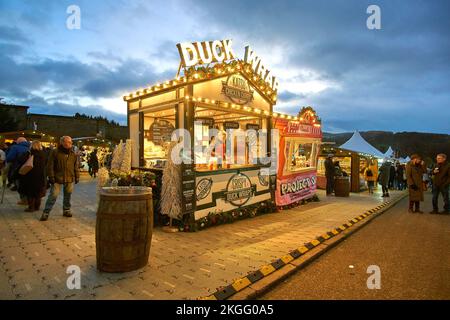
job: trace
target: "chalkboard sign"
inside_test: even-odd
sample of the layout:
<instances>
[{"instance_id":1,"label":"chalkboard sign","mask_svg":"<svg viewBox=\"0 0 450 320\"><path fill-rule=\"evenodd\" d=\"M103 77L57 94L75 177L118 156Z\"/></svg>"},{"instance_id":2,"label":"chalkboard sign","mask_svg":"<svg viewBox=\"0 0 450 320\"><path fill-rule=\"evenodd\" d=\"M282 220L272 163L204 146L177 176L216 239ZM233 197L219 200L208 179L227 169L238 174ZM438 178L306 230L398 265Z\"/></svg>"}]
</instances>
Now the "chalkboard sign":
<instances>
[{"instance_id":1,"label":"chalkboard sign","mask_svg":"<svg viewBox=\"0 0 450 320\"><path fill-rule=\"evenodd\" d=\"M195 208L195 181L193 165L191 164L182 164L182 208L183 214L189 214L194 212Z\"/></svg>"},{"instance_id":2,"label":"chalkboard sign","mask_svg":"<svg viewBox=\"0 0 450 320\"><path fill-rule=\"evenodd\" d=\"M149 141L151 141L155 144L161 145L162 144L171 140L171 135L175 128L174 127L169 121L161 119L155 119L155 120L150 126L149 130L145 130L144 133L145 138Z\"/></svg>"},{"instance_id":3,"label":"chalkboard sign","mask_svg":"<svg viewBox=\"0 0 450 320\"><path fill-rule=\"evenodd\" d=\"M195 118L194 122L201 122L202 124L202 125L206 126L206 124L209 128L213 128L214 124L214 119L212 118Z\"/></svg>"},{"instance_id":4,"label":"chalkboard sign","mask_svg":"<svg viewBox=\"0 0 450 320\"><path fill-rule=\"evenodd\" d=\"M247 124L246 127L247 130L253 130L258 131L260 128L261 127L257 124Z\"/></svg>"}]
</instances>

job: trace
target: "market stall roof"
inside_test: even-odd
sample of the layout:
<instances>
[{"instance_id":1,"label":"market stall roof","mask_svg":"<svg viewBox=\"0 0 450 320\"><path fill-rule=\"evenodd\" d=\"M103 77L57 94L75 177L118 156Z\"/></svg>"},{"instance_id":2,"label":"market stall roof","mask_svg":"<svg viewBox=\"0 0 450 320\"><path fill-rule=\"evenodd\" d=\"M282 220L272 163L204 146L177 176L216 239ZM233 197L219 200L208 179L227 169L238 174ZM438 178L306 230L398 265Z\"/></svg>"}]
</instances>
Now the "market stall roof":
<instances>
[{"instance_id":1,"label":"market stall roof","mask_svg":"<svg viewBox=\"0 0 450 320\"><path fill-rule=\"evenodd\" d=\"M394 156L394 152L391 146L389 146L388 150L384 153L384 157L387 158L393 158Z\"/></svg>"},{"instance_id":2,"label":"market stall roof","mask_svg":"<svg viewBox=\"0 0 450 320\"><path fill-rule=\"evenodd\" d=\"M342 145L341 144L340 148L343 149L364 154L366 154L374 156L378 158L384 158L384 155L379 150L374 147L363 138L358 131L355 131L352 137L346 142Z\"/></svg>"},{"instance_id":3,"label":"market stall roof","mask_svg":"<svg viewBox=\"0 0 450 320\"><path fill-rule=\"evenodd\" d=\"M37 139L42 141L40 142L55 142L55 137L52 136L43 132L36 130L19 130L21 131L4 132L0 133L0 139L6 139L15 140L19 137L24 137L28 139Z\"/></svg>"}]
</instances>

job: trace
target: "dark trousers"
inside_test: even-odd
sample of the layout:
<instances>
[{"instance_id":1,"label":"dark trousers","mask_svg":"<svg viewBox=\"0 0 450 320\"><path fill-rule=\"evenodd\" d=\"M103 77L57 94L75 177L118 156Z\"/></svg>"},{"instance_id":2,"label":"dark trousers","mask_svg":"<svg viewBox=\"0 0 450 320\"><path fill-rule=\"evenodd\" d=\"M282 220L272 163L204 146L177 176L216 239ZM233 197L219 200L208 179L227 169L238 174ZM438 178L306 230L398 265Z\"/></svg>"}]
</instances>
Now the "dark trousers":
<instances>
[{"instance_id":1,"label":"dark trousers","mask_svg":"<svg viewBox=\"0 0 450 320\"><path fill-rule=\"evenodd\" d=\"M41 201L41 197L27 197L28 204L28 208L31 210L40 210Z\"/></svg>"},{"instance_id":2,"label":"dark trousers","mask_svg":"<svg viewBox=\"0 0 450 320\"><path fill-rule=\"evenodd\" d=\"M334 190L334 176L326 176L326 194L332 194Z\"/></svg>"},{"instance_id":3,"label":"dark trousers","mask_svg":"<svg viewBox=\"0 0 450 320\"><path fill-rule=\"evenodd\" d=\"M409 209L417 211L420 210L420 202L418 201L409 201ZM415 206L415 210L414 208Z\"/></svg>"},{"instance_id":4,"label":"dark trousers","mask_svg":"<svg viewBox=\"0 0 450 320\"><path fill-rule=\"evenodd\" d=\"M444 203L444 211L450 212L449 201L449 186L445 187L440 186L442 187L433 186L432 192L433 196L432 199L433 209L434 211L438 211L438 202L439 194L442 194L443 199Z\"/></svg>"},{"instance_id":5,"label":"dark trousers","mask_svg":"<svg viewBox=\"0 0 450 320\"><path fill-rule=\"evenodd\" d=\"M383 194L389 194L389 191L388 186L382 185L382 190Z\"/></svg>"}]
</instances>

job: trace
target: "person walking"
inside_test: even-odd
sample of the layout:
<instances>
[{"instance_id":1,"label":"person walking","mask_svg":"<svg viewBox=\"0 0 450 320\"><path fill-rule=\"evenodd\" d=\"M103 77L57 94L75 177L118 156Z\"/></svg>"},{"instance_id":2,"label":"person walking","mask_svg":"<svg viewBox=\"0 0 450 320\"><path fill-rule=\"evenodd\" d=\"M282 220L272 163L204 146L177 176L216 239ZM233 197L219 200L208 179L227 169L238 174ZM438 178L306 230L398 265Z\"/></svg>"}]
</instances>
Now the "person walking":
<instances>
[{"instance_id":1,"label":"person walking","mask_svg":"<svg viewBox=\"0 0 450 320\"><path fill-rule=\"evenodd\" d=\"M424 200L424 192L423 175L426 171L425 165L420 156L416 154L412 154L410 162L406 165L406 173L407 183L409 190L409 213L423 213L420 209L420 202Z\"/></svg>"},{"instance_id":2,"label":"person walking","mask_svg":"<svg viewBox=\"0 0 450 320\"><path fill-rule=\"evenodd\" d=\"M373 170L372 170L369 165L365 170L364 175L367 185L369 193L369 194L373 194L374 187L375 177Z\"/></svg>"},{"instance_id":3,"label":"person walking","mask_svg":"<svg viewBox=\"0 0 450 320\"><path fill-rule=\"evenodd\" d=\"M436 162L437 162L432 171L432 192L433 196L432 200L433 210L429 213L435 214L439 213L438 208L438 202L439 194L442 194L444 205L444 209L440 214L450 214L449 197L450 175L450 165L447 161L447 154L438 154L436 158Z\"/></svg>"},{"instance_id":4,"label":"person walking","mask_svg":"<svg viewBox=\"0 0 450 320\"><path fill-rule=\"evenodd\" d=\"M27 154L30 148L30 143L24 137L20 137L16 140L16 144L12 145L6 156L6 162L10 163L8 180L13 182L15 184L15 188L10 189L14 191L19 190L20 184L18 172L23 163L27 160ZM28 205L27 197L19 192L20 200L16 203L19 205Z\"/></svg>"},{"instance_id":5,"label":"person walking","mask_svg":"<svg viewBox=\"0 0 450 320\"><path fill-rule=\"evenodd\" d=\"M88 166L89 164L90 173L93 178L95 178L99 169L99 162L97 154L97 149L94 149L90 155L89 157L89 161Z\"/></svg>"},{"instance_id":6,"label":"person walking","mask_svg":"<svg viewBox=\"0 0 450 320\"><path fill-rule=\"evenodd\" d=\"M33 156L33 167L28 173L24 175L20 175L19 180L19 192L27 197L28 207L25 211L28 212L32 212L40 210L41 198L45 196L46 190L46 155L42 148L41 142L36 140L31 143L31 148L28 156Z\"/></svg>"},{"instance_id":7,"label":"person walking","mask_svg":"<svg viewBox=\"0 0 450 320\"><path fill-rule=\"evenodd\" d=\"M61 189L63 189L63 217L72 217L71 208L71 195L73 191L74 184L79 183L79 170L77 157L72 148L72 139L68 136L63 136L60 140L60 146L52 151L48 160L47 173L51 187L45 206L43 213L40 219L42 221L48 220L49 215L56 201Z\"/></svg>"},{"instance_id":8,"label":"person walking","mask_svg":"<svg viewBox=\"0 0 450 320\"><path fill-rule=\"evenodd\" d=\"M333 156L332 154L328 154L327 158L324 163L325 168L326 184L326 195L328 196L332 194L334 190L334 174L335 170L333 162Z\"/></svg>"},{"instance_id":9,"label":"person walking","mask_svg":"<svg viewBox=\"0 0 450 320\"><path fill-rule=\"evenodd\" d=\"M389 192L389 187L388 189L390 179L391 169L391 165L390 163L386 158L379 170L378 182L382 187L382 193L383 193L382 197L390 197Z\"/></svg>"},{"instance_id":10,"label":"person walking","mask_svg":"<svg viewBox=\"0 0 450 320\"><path fill-rule=\"evenodd\" d=\"M390 167L389 183L389 189L394 190L395 188L395 182L396 170L395 166L390 163L391 164Z\"/></svg>"},{"instance_id":11,"label":"person walking","mask_svg":"<svg viewBox=\"0 0 450 320\"><path fill-rule=\"evenodd\" d=\"M6 146L5 144L1 144L0 147L0 173L2 184L2 188L6 188L6 179L7 181L6 175L7 171L6 160L6 154L5 149L6 151Z\"/></svg>"},{"instance_id":12,"label":"person walking","mask_svg":"<svg viewBox=\"0 0 450 320\"><path fill-rule=\"evenodd\" d=\"M403 182L404 170L402 164L401 166L399 162L397 162L396 167L396 176L397 186L397 190L403 190Z\"/></svg>"}]
</instances>

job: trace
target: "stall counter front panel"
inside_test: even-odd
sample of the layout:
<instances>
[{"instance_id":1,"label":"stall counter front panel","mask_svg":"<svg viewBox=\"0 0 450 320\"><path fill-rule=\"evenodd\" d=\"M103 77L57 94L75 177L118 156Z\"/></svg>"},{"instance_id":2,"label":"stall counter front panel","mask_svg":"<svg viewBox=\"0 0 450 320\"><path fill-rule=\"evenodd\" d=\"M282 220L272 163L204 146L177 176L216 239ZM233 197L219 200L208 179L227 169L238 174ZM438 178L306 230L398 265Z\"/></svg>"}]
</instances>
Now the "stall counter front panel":
<instances>
[{"instance_id":1,"label":"stall counter front panel","mask_svg":"<svg viewBox=\"0 0 450 320\"><path fill-rule=\"evenodd\" d=\"M206 216L210 213L222 212L226 212L242 208L272 199L269 176L261 174L260 168L249 168L238 170L229 170L213 172L197 172L195 179L195 192L196 202L195 219L197 220Z\"/></svg>"}]
</instances>

